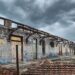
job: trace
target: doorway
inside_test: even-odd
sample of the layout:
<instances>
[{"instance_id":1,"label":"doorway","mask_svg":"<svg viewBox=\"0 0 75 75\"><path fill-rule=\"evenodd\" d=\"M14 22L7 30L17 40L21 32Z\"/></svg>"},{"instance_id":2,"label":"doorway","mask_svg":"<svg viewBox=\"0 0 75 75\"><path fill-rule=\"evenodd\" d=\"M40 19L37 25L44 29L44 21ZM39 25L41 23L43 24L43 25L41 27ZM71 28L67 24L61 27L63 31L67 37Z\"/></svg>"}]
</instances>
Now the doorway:
<instances>
[{"instance_id":1,"label":"doorway","mask_svg":"<svg viewBox=\"0 0 75 75\"><path fill-rule=\"evenodd\" d=\"M45 55L45 40L42 40L42 54Z\"/></svg>"},{"instance_id":2,"label":"doorway","mask_svg":"<svg viewBox=\"0 0 75 75\"><path fill-rule=\"evenodd\" d=\"M12 58L12 62L15 62L16 60L16 45L18 45L18 57L20 62L21 58L21 42L16 42L12 41L11 44L11 50Z\"/></svg>"},{"instance_id":3,"label":"doorway","mask_svg":"<svg viewBox=\"0 0 75 75\"><path fill-rule=\"evenodd\" d=\"M16 44L18 47L18 55L19 61L22 61L23 59L23 40L22 42L23 38L20 36L13 36L15 35L11 36L11 50L12 62L16 62Z\"/></svg>"}]
</instances>

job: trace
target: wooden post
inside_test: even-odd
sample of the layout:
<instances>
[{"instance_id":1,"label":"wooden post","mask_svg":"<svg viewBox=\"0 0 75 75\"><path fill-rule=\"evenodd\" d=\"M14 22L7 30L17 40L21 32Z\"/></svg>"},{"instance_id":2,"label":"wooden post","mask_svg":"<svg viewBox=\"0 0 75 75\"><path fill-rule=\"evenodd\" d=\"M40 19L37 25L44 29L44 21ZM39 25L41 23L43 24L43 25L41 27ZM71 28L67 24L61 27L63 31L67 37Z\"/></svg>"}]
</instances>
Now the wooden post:
<instances>
[{"instance_id":1,"label":"wooden post","mask_svg":"<svg viewBox=\"0 0 75 75\"><path fill-rule=\"evenodd\" d=\"M16 45L16 63L17 75L19 75L19 63L18 52L18 45Z\"/></svg>"},{"instance_id":2,"label":"wooden post","mask_svg":"<svg viewBox=\"0 0 75 75\"><path fill-rule=\"evenodd\" d=\"M60 53L62 56L62 43L61 46L61 53Z\"/></svg>"},{"instance_id":3,"label":"wooden post","mask_svg":"<svg viewBox=\"0 0 75 75\"><path fill-rule=\"evenodd\" d=\"M37 44L37 39L35 39L36 41L36 60L37 58L37 49L38 51L37 47L38 49Z\"/></svg>"},{"instance_id":4,"label":"wooden post","mask_svg":"<svg viewBox=\"0 0 75 75\"><path fill-rule=\"evenodd\" d=\"M21 38L21 60L23 63L23 38Z\"/></svg>"}]
</instances>

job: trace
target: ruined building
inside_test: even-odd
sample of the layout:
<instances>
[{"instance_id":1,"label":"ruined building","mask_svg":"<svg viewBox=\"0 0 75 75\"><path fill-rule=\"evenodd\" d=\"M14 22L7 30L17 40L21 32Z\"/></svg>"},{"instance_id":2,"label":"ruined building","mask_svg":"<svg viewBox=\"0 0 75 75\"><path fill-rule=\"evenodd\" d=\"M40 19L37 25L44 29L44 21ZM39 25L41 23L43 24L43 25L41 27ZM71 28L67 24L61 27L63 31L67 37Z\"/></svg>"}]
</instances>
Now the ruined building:
<instances>
[{"instance_id":1,"label":"ruined building","mask_svg":"<svg viewBox=\"0 0 75 75\"><path fill-rule=\"evenodd\" d=\"M45 58L43 57L52 58L50 59L55 58L61 56L68 56L72 57L70 56L75 55L75 46L74 42L70 41L65 39L51 34L37 29L31 27L20 23L18 23L14 21L4 18L0 17L0 63L8 63L15 62L16 60L16 45L18 45L19 57L19 61L28 61L38 59Z\"/></svg>"}]
</instances>

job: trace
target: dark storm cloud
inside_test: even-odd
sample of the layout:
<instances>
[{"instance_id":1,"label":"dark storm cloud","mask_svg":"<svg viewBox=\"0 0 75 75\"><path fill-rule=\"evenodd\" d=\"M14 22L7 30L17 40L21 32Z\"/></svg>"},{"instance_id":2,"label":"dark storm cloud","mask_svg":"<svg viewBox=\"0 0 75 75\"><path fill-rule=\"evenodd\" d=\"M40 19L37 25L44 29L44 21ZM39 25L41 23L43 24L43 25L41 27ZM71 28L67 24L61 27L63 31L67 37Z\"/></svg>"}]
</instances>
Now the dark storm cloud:
<instances>
[{"instance_id":1,"label":"dark storm cloud","mask_svg":"<svg viewBox=\"0 0 75 75\"><path fill-rule=\"evenodd\" d=\"M27 24L34 27L44 30L48 32L50 32L56 35L57 35L67 38L71 40L75 40L74 36L75 37L74 33L75 34L74 30L75 26L74 28L75 21L74 23L75 19L75 0L8 0L10 1L6 0L0 0L0 16L3 16L10 19L15 20L22 23Z\"/></svg>"}]
</instances>

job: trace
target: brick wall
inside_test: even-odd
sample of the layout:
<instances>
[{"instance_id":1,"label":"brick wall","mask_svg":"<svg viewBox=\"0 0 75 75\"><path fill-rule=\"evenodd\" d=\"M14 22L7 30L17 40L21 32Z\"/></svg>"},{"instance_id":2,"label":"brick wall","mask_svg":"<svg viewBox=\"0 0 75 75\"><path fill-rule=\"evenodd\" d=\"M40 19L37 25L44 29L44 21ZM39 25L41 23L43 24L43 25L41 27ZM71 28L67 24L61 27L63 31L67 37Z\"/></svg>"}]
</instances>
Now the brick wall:
<instances>
[{"instance_id":1,"label":"brick wall","mask_svg":"<svg viewBox=\"0 0 75 75\"><path fill-rule=\"evenodd\" d=\"M1 68L0 66L0 75L17 75L16 70L11 68L7 69L8 68Z\"/></svg>"},{"instance_id":2,"label":"brick wall","mask_svg":"<svg viewBox=\"0 0 75 75\"><path fill-rule=\"evenodd\" d=\"M75 75L75 64L63 63L57 62L53 62L53 63L48 61L48 60L43 61L45 62L40 62L42 63L37 65L39 66L33 66L29 68L28 69L27 71L22 74L23 75Z\"/></svg>"}]
</instances>

